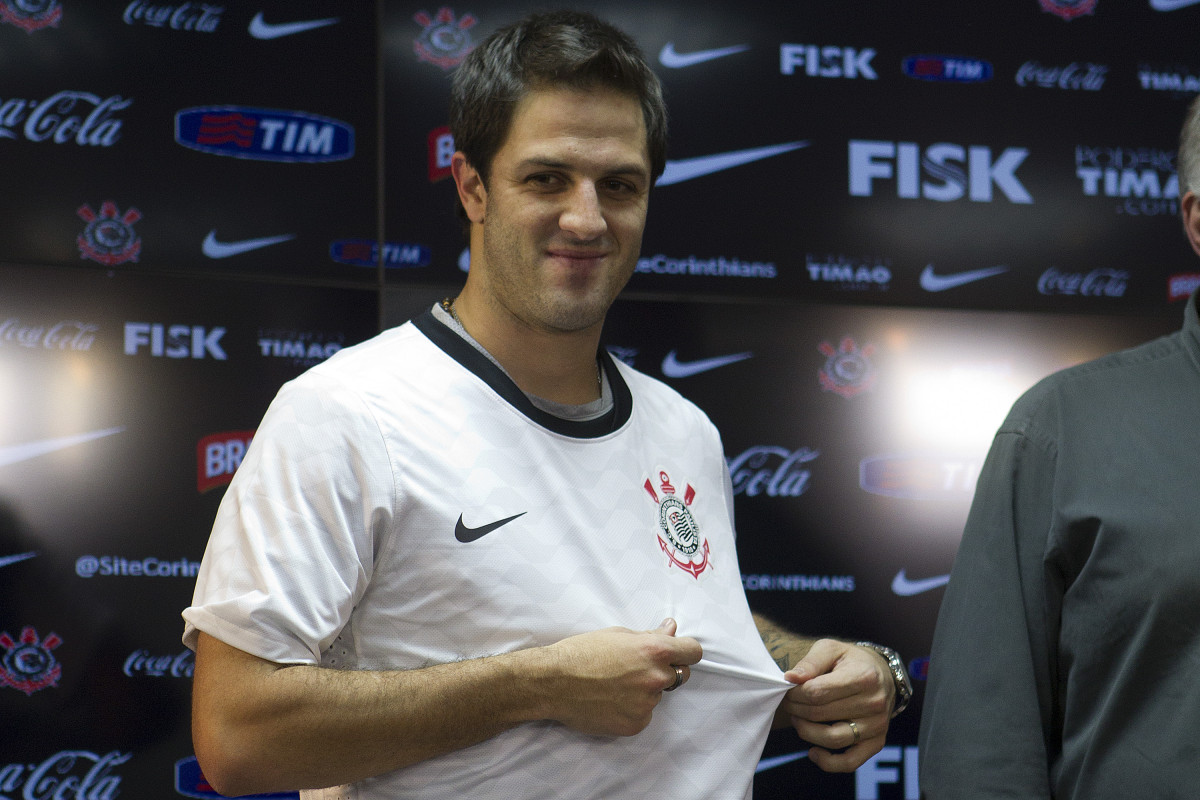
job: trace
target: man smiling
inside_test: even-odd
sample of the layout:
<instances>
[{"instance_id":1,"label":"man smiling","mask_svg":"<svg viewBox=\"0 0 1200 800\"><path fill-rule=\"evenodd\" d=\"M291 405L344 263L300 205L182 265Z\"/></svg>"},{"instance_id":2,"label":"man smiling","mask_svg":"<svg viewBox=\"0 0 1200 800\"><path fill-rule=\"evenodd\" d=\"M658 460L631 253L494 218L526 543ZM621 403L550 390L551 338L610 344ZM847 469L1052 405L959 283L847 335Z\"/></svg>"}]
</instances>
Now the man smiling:
<instances>
[{"instance_id":1,"label":"man smiling","mask_svg":"<svg viewBox=\"0 0 1200 800\"><path fill-rule=\"evenodd\" d=\"M209 783L226 795L302 789L304 798L640 798L667 794L692 798L746 798L771 723L793 725L822 769L853 770L882 747L891 714L906 702L907 680L894 653L875 645L797 638L753 617L747 605L734 548L731 481L717 432L702 412L671 389L611 358L598 344L606 312L636 266L652 182L664 171L666 122L659 84L629 37L589 15L563 12L533 17L496 32L471 55L455 75L450 118L458 149L451 163L473 259L463 291L402 326L339 353L283 388L269 410L221 504L191 607L185 610L185 642L197 649L192 738Z\"/></svg>"}]
</instances>

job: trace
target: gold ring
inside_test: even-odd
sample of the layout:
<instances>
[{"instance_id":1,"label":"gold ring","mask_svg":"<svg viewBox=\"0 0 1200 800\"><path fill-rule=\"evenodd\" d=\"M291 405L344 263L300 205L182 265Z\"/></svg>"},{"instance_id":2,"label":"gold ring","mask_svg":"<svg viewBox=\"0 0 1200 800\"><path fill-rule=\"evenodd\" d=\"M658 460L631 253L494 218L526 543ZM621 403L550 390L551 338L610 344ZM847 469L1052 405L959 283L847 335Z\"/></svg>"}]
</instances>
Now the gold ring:
<instances>
[{"instance_id":1,"label":"gold ring","mask_svg":"<svg viewBox=\"0 0 1200 800\"><path fill-rule=\"evenodd\" d=\"M851 746L858 744L860 740L860 734L856 723L852 720L847 720L847 723L850 727L853 737Z\"/></svg>"},{"instance_id":2,"label":"gold ring","mask_svg":"<svg viewBox=\"0 0 1200 800\"><path fill-rule=\"evenodd\" d=\"M673 691L681 686L683 682L683 668L680 666L674 666L675 674L675 682L670 686L663 690L668 692Z\"/></svg>"}]
</instances>

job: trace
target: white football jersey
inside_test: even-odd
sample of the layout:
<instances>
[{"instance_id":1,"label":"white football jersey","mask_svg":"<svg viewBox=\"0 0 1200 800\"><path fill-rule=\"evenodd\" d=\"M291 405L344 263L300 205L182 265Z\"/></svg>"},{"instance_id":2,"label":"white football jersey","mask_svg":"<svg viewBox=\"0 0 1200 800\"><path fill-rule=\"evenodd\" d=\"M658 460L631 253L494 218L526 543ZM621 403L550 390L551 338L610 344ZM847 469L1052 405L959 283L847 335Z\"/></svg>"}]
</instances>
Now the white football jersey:
<instances>
[{"instance_id":1,"label":"white football jersey","mask_svg":"<svg viewBox=\"0 0 1200 800\"><path fill-rule=\"evenodd\" d=\"M678 620L678 635L698 638L705 653L684 688L664 695L648 728L633 737L585 736L552 721L523 725L474 746L349 786L303 794L308 798L630 798L747 798L772 716L788 684L757 635L745 597L735 550L729 476L718 434L704 413L663 384L601 354L615 404L608 416L585 422L566 421L537 410L503 372L458 335L429 314L341 352L280 389L223 499L197 581L193 605L185 611L185 643L193 647L198 629L242 650L275 662L360 670L411 669L553 643L569 636L615 625L653 630L667 616Z\"/></svg>"}]
</instances>

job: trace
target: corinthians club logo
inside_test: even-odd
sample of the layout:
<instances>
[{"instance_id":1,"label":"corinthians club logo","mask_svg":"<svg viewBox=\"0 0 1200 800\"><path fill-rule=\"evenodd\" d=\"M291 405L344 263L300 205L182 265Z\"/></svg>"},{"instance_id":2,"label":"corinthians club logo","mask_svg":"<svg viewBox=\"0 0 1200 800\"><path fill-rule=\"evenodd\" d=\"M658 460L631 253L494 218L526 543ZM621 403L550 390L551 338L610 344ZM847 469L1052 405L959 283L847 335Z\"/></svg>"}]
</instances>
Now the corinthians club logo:
<instances>
[{"instance_id":1,"label":"corinthians club logo","mask_svg":"<svg viewBox=\"0 0 1200 800\"><path fill-rule=\"evenodd\" d=\"M874 345L868 344L861 347L852 337L844 337L836 349L830 342L822 342L817 349L828 358L819 373L820 383L823 389L849 398L873 388L876 378L875 370L870 358L874 353Z\"/></svg>"},{"instance_id":2,"label":"corinthians club logo","mask_svg":"<svg viewBox=\"0 0 1200 800\"><path fill-rule=\"evenodd\" d=\"M449 70L461 63L474 47L469 31L477 22L476 17L469 13L456 20L453 10L447 7L441 7L434 17L424 11L418 12L413 19L423 27L422 32L414 42L414 49L419 59L436 65L445 70Z\"/></svg>"},{"instance_id":3,"label":"corinthians club logo","mask_svg":"<svg viewBox=\"0 0 1200 800\"><path fill-rule=\"evenodd\" d=\"M63 640L56 634L52 633L40 641L35 628L25 627L21 632L19 640L15 640L6 632L0 634L0 644L6 651L0 659L0 686L9 686L30 695L39 690L56 685L61 675L61 668L51 652L61 644Z\"/></svg>"},{"instance_id":4,"label":"corinthians club logo","mask_svg":"<svg viewBox=\"0 0 1200 800\"><path fill-rule=\"evenodd\" d=\"M30 33L48 27L57 27L62 17L62 9L58 0L0 0L0 22L5 22L21 28Z\"/></svg>"},{"instance_id":5,"label":"corinthians club logo","mask_svg":"<svg viewBox=\"0 0 1200 800\"><path fill-rule=\"evenodd\" d=\"M686 484L682 497L679 496L666 471L660 468L658 472L658 488L649 477L644 481L644 488L658 506L658 520L661 533L657 536L660 547L671 563L698 579L701 573L712 566L709 559L710 548L707 539L702 539L698 524L689 508L695 498L695 489L690 484Z\"/></svg>"},{"instance_id":6,"label":"corinthians club logo","mask_svg":"<svg viewBox=\"0 0 1200 800\"><path fill-rule=\"evenodd\" d=\"M86 204L77 209L77 215L87 223L82 234L77 237L77 242L82 258L96 261L107 266L112 266L131 261L137 262L141 247L141 241L131 226L143 216L137 208L130 208L122 215L113 202L107 201L102 204L99 214Z\"/></svg>"}]
</instances>

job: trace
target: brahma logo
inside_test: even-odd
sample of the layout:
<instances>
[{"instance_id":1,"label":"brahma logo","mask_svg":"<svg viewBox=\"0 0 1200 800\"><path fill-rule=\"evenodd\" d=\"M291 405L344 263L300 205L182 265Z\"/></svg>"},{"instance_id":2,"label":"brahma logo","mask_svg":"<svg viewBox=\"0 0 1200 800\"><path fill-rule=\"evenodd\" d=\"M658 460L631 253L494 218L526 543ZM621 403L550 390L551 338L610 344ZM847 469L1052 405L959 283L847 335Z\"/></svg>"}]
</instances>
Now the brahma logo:
<instances>
[{"instance_id":1,"label":"brahma logo","mask_svg":"<svg viewBox=\"0 0 1200 800\"><path fill-rule=\"evenodd\" d=\"M1172 275L1168 280L1168 302L1174 302L1189 298L1193 292L1200 287L1200 273Z\"/></svg>"},{"instance_id":2,"label":"brahma logo","mask_svg":"<svg viewBox=\"0 0 1200 800\"><path fill-rule=\"evenodd\" d=\"M254 430L215 433L203 438L198 442L196 450L197 464L197 491L203 493L230 482L236 470L240 465L255 433Z\"/></svg>"},{"instance_id":3,"label":"brahma logo","mask_svg":"<svg viewBox=\"0 0 1200 800\"><path fill-rule=\"evenodd\" d=\"M205 153L246 159L298 163L316 163L346 160L355 154L355 129L346 122L302 112L227 106L186 108L175 115L175 139L180 145Z\"/></svg>"},{"instance_id":4,"label":"brahma logo","mask_svg":"<svg viewBox=\"0 0 1200 800\"><path fill-rule=\"evenodd\" d=\"M657 490L655 484L650 478L646 478L643 485L647 493L657 506L660 532L657 538L660 547L671 565L678 567L698 580L701 573L712 566L709 559L710 549L708 540L702 537L698 524L690 509L696 495L696 489L689 484L685 485L683 493L680 497L667 472L660 468L657 472L658 481Z\"/></svg>"},{"instance_id":5,"label":"brahma logo","mask_svg":"<svg viewBox=\"0 0 1200 800\"><path fill-rule=\"evenodd\" d=\"M478 21L470 12L457 21L451 8L442 7L433 18L425 11L418 12L413 19L424 28L414 43L414 50L419 60L428 62L440 67L444 70L449 70L461 63L474 47L469 31Z\"/></svg>"},{"instance_id":6,"label":"brahma logo","mask_svg":"<svg viewBox=\"0 0 1200 800\"><path fill-rule=\"evenodd\" d=\"M39 690L55 686L61 676L61 668L51 652L63 643L57 634L51 633L42 641L33 627L24 627L18 640L14 640L7 632L0 633L0 644L6 651L0 659L0 686L8 686L23 692L28 696Z\"/></svg>"},{"instance_id":7,"label":"brahma logo","mask_svg":"<svg viewBox=\"0 0 1200 800\"><path fill-rule=\"evenodd\" d=\"M427 137L428 153L428 175L431 183L437 182L451 176L451 160L455 150L454 140L448 126L442 126L429 132Z\"/></svg>"},{"instance_id":8,"label":"brahma logo","mask_svg":"<svg viewBox=\"0 0 1200 800\"><path fill-rule=\"evenodd\" d=\"M99 214L86 204L77 208L77 215L87 223L84 230L77 238L77 244L82 258L92 260L107 266L114 266L131 261L136 262L141 251L141 240L133 230L133 224L143 217L138 209L131 207L122 214L113 202L107 201L102 204Z\"/></svg>"},{"instance_id":9,"label":"brahma logo","mask_svg":"<svg viewBox=\"0 0 1200 800\"><path fill-rule=\"evenodd\" d=\"M0 0L0 23L8 23L20 28L31 34L36 31L48 27L57 27L62 17L62 8L58 0Z\"/></svg>"}]
</instances>

